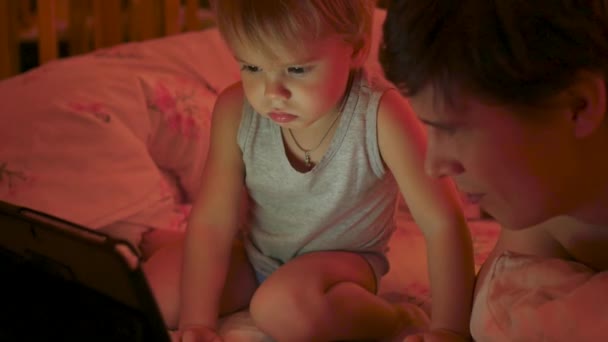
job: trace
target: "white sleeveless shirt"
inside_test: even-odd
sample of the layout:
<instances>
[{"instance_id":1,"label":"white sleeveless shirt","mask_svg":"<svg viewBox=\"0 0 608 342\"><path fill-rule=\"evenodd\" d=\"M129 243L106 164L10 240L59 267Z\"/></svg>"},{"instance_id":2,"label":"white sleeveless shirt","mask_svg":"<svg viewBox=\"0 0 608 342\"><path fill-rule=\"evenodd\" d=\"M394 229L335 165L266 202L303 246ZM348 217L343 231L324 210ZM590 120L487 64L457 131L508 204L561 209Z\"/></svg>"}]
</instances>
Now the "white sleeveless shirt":
<instances>
[{"instance_id":1,"label":"white sleeveless shirt","mask_svg":"<svg viewBox=\"0 0 608 342\"><path fill-rule=\"evenodd\" d=\"M246 174L246 185L250 199L249 225L245 245L250 261L258 273L267 276L283 264L302 254L318 251L350 251L360 253L369 261L378 279L388 271L389 265L385 256L389 239L395 227L394 214L398 188L393 176L385 169L380 154L377 139L377 112L381 97L392 85L379 76L370 76L364 69L354 73L352 84L341 116L329 147L320 161L310 172L302 173L293 168L287 157L280 126L255 112L246 100L238 133L238 143L242 151Z\"/></svg>"}]
</instances>

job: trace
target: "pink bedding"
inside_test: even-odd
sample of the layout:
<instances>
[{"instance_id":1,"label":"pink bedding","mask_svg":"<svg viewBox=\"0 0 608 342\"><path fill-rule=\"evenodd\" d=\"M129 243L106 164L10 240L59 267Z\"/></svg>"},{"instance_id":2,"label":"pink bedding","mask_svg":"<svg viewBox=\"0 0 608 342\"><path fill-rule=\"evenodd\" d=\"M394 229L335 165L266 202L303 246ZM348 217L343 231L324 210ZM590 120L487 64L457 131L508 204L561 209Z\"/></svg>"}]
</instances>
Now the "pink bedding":
<instances>
[{"instance_id":1,"label":"pink bedding","mask_svg":"<svg viewBox=\"0 0 608 342\"><path fill-rule=\"evenodd\" d=\"M491 267L488 278L478 294L472 318L472 334L478 341L608 341L608 316L605 311L608 300L608 272L598 273L581 264L564 260L529 256L506 252L497 258Z\"/></svg>"},{"instance_id":2,"label":"pink bedding","mask_svg":"<svg viewBox=\"0 0 608 342\"><path fill-rule=\"evenodd\" d=\"M158 229L172 229L180 209L175 206L193 199L207 152L211 111L218 91L238 79L236 64L215 29L141 43L126 44L80 57L56 61L17 77L0 82L0 103L3 123L0 127L0 199L6 201L34 208L95 229L117 222L126 220Z\"/></svg>"}]
</instances>

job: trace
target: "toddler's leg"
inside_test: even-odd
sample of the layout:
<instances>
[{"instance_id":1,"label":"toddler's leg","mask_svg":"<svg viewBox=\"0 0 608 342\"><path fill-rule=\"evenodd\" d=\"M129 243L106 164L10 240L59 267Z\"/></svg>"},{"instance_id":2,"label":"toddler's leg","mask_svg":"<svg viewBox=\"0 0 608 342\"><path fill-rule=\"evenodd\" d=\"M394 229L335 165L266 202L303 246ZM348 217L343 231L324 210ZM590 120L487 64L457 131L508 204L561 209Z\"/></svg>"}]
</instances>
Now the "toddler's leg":
<instances>
[{"instance_id":1,"label":"toddler's leg","mask_svg":"<svg viewBox=\"0 0 608 342\"><path fill-rule=\"evenodd\" d=\"M183 249L183 239L182 239L155 252L142 267L144 271L158 304L166 324L169 329L177 328L179 312L180 287ZM243 245L240 241L235 241L225 286L220 303L220 315L234 312L247 307L253 293L258 285L252 268L245 253ZM205 287L200 290L205 291Z\"/></svg>"},{"instance_id":2,"label":"toddler's leg","mask_svg":"<svg viewBox=\"0 0 608 342\"><path fill-rule=\"evenodd\" d=\"M142 252L140 247L143 237L151 229L145 226L131 223L127 221L118 221L106 226L99 228L98 232L105 234L115 239L123 240L128 242L134 248L138 255L142 256Z\"/></svg>"},{"instance_id":3,"label":"toddler's leg","mask_svg":"<svg viewBox=\"0 0 608 342\"><path fill-rule=\"evenodd\" d=\"M379 340L396 334L402 326L404 318L397 308L375 295L376 283L374 273L365 259L358 254L347 252L316 252L301 256L278 269L263 283L254 295L250 305L252 317L258 327L278 341L295 341Z\"/></svg>"}]
</instances>

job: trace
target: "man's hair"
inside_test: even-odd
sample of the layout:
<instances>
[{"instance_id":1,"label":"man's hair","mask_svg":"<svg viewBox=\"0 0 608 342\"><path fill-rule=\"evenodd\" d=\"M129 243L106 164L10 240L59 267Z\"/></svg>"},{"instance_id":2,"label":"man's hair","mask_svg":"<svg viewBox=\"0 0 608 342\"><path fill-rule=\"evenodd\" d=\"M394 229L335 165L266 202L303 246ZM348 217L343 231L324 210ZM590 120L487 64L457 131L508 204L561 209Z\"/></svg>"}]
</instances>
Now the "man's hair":
<instances>
[{"instance_id":1,"label":"man's hair","mask_svg":"<svg viewBox=\"0 0 608 342\"><path fill-rule=\"evenodd\" d=\"M214 0L213 5L217 18L219 29L223 36L229 43L237 41L260 47L264 52L271 53L275 50L269 44L280 43L284 47L291 48L299 47L304 42L321 38L329 34L338 34L357 50L364 49L365 54L370 47L373 13L375 5L375 0Z\"/></svg>"},{"instance_id":2,"label":"man's hair","mask_svg":"<svg viewBox=\"0 0 608 342\"><path fill-rule=\"evenodd\" d=\"M465 91L487 100L506 105L525 106L534 106L552 97L572 84L580 71L591 71L604 76L608 75L608 0L391 0L383 30L383 41L379 55L386 75L407 96L414 95L424 87L431 86L447 101L453 101L457 91Z\"/></svg>"}]
</instances>

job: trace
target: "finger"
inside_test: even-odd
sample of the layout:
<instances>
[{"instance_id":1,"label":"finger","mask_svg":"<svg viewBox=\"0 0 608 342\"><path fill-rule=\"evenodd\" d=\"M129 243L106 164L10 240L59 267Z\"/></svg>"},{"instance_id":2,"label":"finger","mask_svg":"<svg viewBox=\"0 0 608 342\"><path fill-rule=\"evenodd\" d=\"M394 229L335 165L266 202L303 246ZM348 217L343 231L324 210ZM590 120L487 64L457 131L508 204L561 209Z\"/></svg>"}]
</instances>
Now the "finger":
<instances>
[{"instance_id":1,"label":"finger","mask_svg":"<svg viewBox=\"0 0 608 342\"><path fill-rule=\"evenodd\" d=\"M169 331L170 341L173 342L180 342L180 337L177 331Z\"/></svg>"},{"instance_id":2,"label":"finger","mask_svg":"<svg viewBox=\"0 0 608 342\"><path fill-rule=\"evenodd\" d=\"M192 331L184 331L182 335L181 340L180 342L198 342L199 340L203 341L202 339L198 338L197 338L196 334Z\"/></svg>"},{"instance_id":3,"label":"finger","mask_svg":"<svg viewBox=\"0 0 608 342\"><path fill-rule=\"evenodd\" d=\"M423 335L417 334L413 335L411 335L406 337L403 342L424 342L424 340Z\"/></svg>"}]
</instances>

